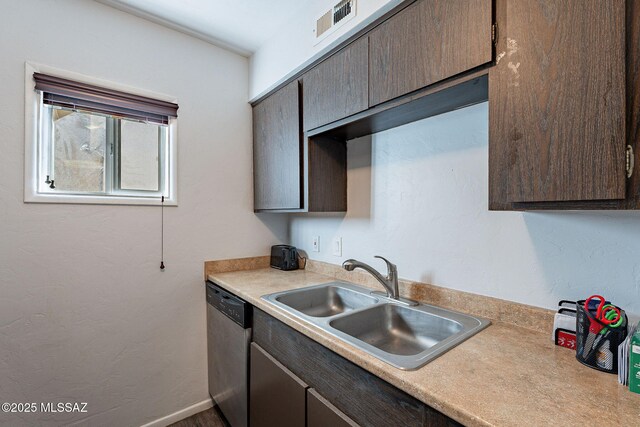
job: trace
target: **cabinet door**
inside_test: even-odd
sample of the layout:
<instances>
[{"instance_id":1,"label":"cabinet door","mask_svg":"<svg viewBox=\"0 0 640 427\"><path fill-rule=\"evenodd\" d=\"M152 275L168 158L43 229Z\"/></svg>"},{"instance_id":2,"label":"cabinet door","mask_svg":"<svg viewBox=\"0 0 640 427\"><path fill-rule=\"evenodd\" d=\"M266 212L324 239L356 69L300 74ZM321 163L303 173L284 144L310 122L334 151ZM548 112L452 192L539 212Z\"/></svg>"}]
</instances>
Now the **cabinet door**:
<instances>
[{"instance_id":1,"label":"cabinet door","mask_svg":"<svg viewBox=\"0 0 640 427\"><path fill-rule=\"evenodd\" d=\"M301 146L302 136L300 127L299 96L299 86L298 81L294 81L262 101L253 108L254 153L254 210L297 209L302 208Z\"/></svg>"},{"instance_id":2,"label":"cabinet door","mask_svg":"<svg viewBox=\"0 0 640 427\"><path fill-rule=\"evenodd\" d=\"M304 131L347 117L368 108L368 37L363 37L327 59L308 72L303 77L303 113Z\"/></svg>"},{"instance_id":3,"label":"cabinet door","mask_svg":"<svg viewBox=\"0 0 640 427\"><path fill-rule=\"evenodd\" d=\"M250 380L250 426L255 427L305 427L305 406L307 385L265 351L256 344L251 343Z\"/></svg>"},{"instance_id":4,"label":"cabinet door","mask_svg":"<svg viewBox=\"0 0 640 427\"><path fill-rule=\"evenodd\" d=\"M492 61L492 0L419 0L371 31L369 38L369 105L373 106Z\"/></svg>"},{"instance_id":5,"label":"cabinet door","mask_svg":"<svg viewBox=\"0 0 640 427\"><path fill-rule=\"evenodd\" d=\"M625 1L573 0L505 0L497 3L498 34L496 65L490 72L489 91L489 143L490 209L500 209L514 202L540 202L621 199L625 197Z\"/></svg>"},{"instance_id":6,"label":"cabinet door","mask_svg":"<svg viewBox=\"0 0 640 427\"><path fill-rule=\"evenodd\" d=\"M342 412L325 399L314 389L311 388L307 390L307 427L324 427L328 426L335 427L356 427L359 425L349 418Z\"/></svg>"}]
</instances>

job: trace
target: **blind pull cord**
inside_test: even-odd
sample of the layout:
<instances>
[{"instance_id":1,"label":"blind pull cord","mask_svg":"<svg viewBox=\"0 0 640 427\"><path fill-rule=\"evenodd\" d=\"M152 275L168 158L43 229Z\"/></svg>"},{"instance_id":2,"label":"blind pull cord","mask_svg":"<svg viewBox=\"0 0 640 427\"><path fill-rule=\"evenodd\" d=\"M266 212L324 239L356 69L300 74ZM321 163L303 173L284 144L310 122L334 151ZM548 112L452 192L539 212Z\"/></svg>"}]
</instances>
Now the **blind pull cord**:
<instances>
[{"instance_id":1,"label":"blind pull cord","mask_svg":"<svg viewBox=\"0 0 640 427\"><path fill-rule=\"evenodd\" d=\"M161 256L160 271L164 271L165 267L164 262L164 203L165 199L164 194L161 198Z\"/></svg>"}]
</instances>

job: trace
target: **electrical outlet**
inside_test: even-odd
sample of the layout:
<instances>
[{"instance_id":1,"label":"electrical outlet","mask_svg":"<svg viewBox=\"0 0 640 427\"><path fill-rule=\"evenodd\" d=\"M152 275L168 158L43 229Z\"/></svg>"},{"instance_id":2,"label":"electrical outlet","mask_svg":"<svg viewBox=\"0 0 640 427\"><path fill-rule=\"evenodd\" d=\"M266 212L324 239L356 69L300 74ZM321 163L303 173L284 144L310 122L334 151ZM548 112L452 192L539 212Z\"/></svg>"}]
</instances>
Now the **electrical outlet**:
<instances>
[{"instance_id":1,"label":"electrical outlet","mask_svg":"<svg viewBox=\"0 0 640 427\"><path fill-rule=\"evenodd\" d=\"M332 246L332 252L334 256L342 257L342 238L340 237L336 237L333 239Z\"/></svg>"},{"instance_id":2,"label":"electrical outlet","mask_svg":"<svg viewBox=\"0 0 640 427\"><path fill-rule=\"evenodd\" d=\"M315 236L313 237L312 246L312 251L314 252L318 252L320 251L319 246L319 242L320 238L319 236Z\"/></svg>"}]
</instances>

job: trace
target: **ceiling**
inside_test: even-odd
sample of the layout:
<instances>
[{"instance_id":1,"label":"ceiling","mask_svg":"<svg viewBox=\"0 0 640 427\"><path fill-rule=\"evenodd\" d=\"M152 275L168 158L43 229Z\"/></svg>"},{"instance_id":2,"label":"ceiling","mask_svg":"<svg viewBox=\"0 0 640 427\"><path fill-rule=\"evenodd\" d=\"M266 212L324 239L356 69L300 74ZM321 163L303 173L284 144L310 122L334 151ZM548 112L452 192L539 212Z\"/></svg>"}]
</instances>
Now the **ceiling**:
<instances>
[{"instance_id":1,"label":"ceiling","mask_svg":"<svg viewBox=\"0 0 640 427\"><path fill-rule=\"evenodd\" d=\"M188 34L229 49L246 56L250 55L292 18L300 8L309 6L313 0L151 0L96 0L99 2Z\"/></svg>"}]
</instances>

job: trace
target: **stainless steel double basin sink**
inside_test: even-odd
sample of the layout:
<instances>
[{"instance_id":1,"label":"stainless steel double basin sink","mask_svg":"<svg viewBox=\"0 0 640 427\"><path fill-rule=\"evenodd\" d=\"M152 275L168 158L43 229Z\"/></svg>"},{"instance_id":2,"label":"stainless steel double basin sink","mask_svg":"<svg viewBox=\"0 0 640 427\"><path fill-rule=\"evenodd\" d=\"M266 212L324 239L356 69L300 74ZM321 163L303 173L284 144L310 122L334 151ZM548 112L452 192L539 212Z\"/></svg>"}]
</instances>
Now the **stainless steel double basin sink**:
<instances>
[{"instance_id":1,"label":"stainless steel double basin sink","mask_svg":"<svg viewBox=\"0 0 640 427\"><path fill-rule=\"evenodd\" d=\"M332 282L324 284L266 295L261 298L294 316L307 322L389 364L403 370L411 370L419 368L478 332L490 324L488 320L424 304L411 305L374 293L370 289L344 282Z\"/></svg>"}]
</instances>

